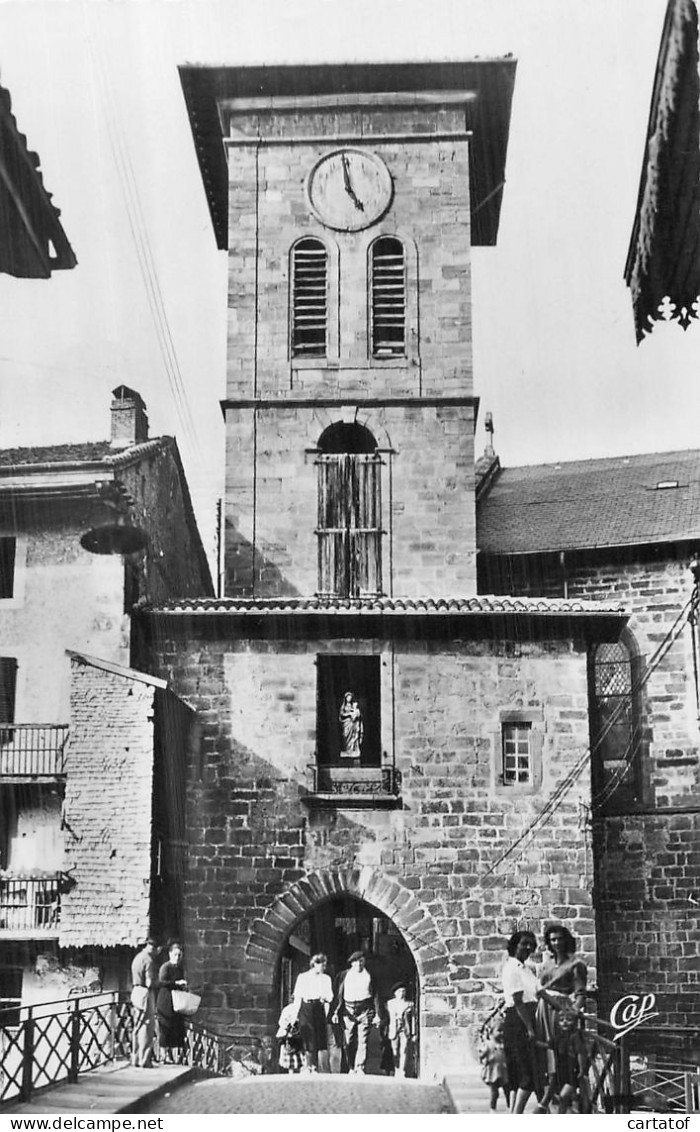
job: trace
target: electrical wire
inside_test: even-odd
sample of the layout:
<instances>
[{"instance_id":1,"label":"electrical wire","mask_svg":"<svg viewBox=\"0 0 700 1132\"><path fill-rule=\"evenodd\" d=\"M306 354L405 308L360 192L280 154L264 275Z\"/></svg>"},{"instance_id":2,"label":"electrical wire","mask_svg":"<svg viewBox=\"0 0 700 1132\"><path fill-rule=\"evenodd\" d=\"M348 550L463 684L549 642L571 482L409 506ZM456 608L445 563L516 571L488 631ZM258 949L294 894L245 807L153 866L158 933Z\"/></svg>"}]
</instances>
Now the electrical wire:
<instances>
[{"instance_id":1,"label":"electrical wire","mask_svg":"<svg viewBox=\"0 0 700 1132\"><path fill-rule=\"evenodd\" d=\"M107 127L108 138L118 175L126 210L127 218L162 359L184 435L197 457L201 459L201 450L193 417L186 392L168 319L136 177L117 112L99 39L91 33L88 6L84 2L83 11L87 42Z\"/></svg>"},{"instance_id":2,"label":"electrical wire","mask_svg":"<svg viewBox=\"0 0 700 1132\"><path fill-rule=\"evenodd\" d=\"M477 883L477 888L494 887L502 877L495 875L496 871L521 845L520 857L525 850L525 844L539 828L551 819L560 807L563 800L589 765L591 757L597 752L613 726L625 709L625 705L621 705L611 716L597 738L596 743L591 745L555 789L545 804L521 835L512 842L483 874ZM694 602L692 596L679 614L666 635L655 651L633 688L635 695L645 685L666 654L673 645L688 621L688 613ZM636 743L635 750L619 773L620 777L611 789L609 784L593 798L593 805L600 806L607 799L619 783L639 751Z\"/></svg>"}]
</instances>

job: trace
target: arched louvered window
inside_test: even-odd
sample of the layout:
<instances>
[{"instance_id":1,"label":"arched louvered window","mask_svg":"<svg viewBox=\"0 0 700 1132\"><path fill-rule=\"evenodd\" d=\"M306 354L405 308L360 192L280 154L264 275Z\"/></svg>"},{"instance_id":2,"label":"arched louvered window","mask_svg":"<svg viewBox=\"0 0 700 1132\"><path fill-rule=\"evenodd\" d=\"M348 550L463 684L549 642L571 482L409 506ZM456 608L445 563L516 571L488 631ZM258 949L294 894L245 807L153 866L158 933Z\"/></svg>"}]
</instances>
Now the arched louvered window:
<instances>
[{"instance_id":1,"label":"arched louvered window","mask_svg":"<svg viewBox=\"0 0 700 1132\"><path fill-rule=\"evenodd\" d=\"M619 807L639 800L642 771L641 762L641 737L639 713L639 658L634 656L622 641L600 643L593 651L591 677L591 726L594 804L600 808Z\"/></svg>"},{"instance_id":2,"label":"arched louvered window","mask_svg":"<svg viewBox=\"0 0 700 1132\"><path fill-rule=\"evenodd\" d=\"M381 237L372 244L370 251L370 310L371 353L374 358L404 356L406 352L406 268L404 247L401 241L394 237Z\"/></svg>"},{"instance_id":3,"label":"arched louvered window","mask_svg":"<svg viewBox=\"0 0 700 1132\"><path fill-rule=\"evenodd\" d=\"M339 423L326 430L319 442L318 467L318 590L320 595L350 597L378 596L381 592L381 460L371 433L361 425Z\"/></svg>"},{"instance_id":4,"label":"arched louvered window","mask_svg":"<svg viewBox=\"0 0 700 1132\"><path fill-rule=\"evenodd\" d=\"M291 295L291 356L323 357L327 352L327 297L328 257L326 248L322 241L309 237L297 241L292 250L291 275L292 280Z\"/></svg>"}]
</instances>

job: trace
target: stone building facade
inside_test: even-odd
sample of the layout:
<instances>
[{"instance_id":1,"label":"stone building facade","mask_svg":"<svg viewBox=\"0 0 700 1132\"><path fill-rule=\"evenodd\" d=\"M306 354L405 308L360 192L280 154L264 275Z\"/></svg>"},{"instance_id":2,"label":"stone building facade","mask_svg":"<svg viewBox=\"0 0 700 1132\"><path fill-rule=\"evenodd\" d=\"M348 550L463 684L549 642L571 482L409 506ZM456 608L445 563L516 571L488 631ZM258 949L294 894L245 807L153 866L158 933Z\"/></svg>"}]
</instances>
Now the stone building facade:
<instances>
[{"instance_id":1,"label":"stone building facade","mask_svg":"<svg viewBox=\"0 0 700 1132\"><path fill-rule=\"evenodd\" d=\"M631 989L656 994L657 1025L666 1028L664 1043L684 1033L687 1044L697 1044L697 1020L700 1007L699 913L700 863L700 766L695 626L697 582L691 569L700 536L700 454L696 450L517 468L500 468L497 460L484 476L485 488L479 502L480 588L516 595L567 595L569 599L608 600L614 595L630 614L626 627L613 651L590 657L593 852L595 861L594 905L597 925L601 1014Z\"/></svg>"},{"instance_id":2,"label":"stone building facade","mask_svg":"<svg viewBox=\"0 0 700 1132\"><path fill-rule=\"evenodd\" d=\"M171 735L174 708L159 712L164 693L130 666L138 645L132 610L142 601L212 593L211 578L174 439L149 437L145 407L138 393L122 385L113 392L110 438L103 441L0 451L0 1013L0 1021L16 1020L21 1003L56 998L77 985L125 986L132 949L148 931L178 928L178 891L170 882L181 873L174 836L163 808L151 809L164 733ZM124 802L138 782L139 806L145 807L141 832L124 858ZM117 685L92 692L87 709L76 691L83 669ZM171 738L173 766L177 766L178 742ZM90 920L85 909L101 893ZM173 798L172 790L159 787L158 797ZM139 703L138 722L130 715Z\"/></svg>"},{"instance_id":3,"label":"stone building facade","mask_svg":"<svg viewBox=\"0 0 700 1132\"><path fill-rule=\"evenodd\" d=\"M229 352L227 394L226 597L171 602L143 611L144 641L159 674L197 713L202 743L187 761L187 856L183 911L189 976L203 987L205 1019L254 1044L271 1033L296 976L316 949L326 951L335 974L361 946L385 996L400 972L417 1003L421 1073L463 1066L480 1019L495 1001L506 939L516 926L542 927L553 918L570 922L594 968L593 863L587 813L589 786L588 654L597 644L617 642L627 617L618 601L477 597L474 434L478 403L473 386L470 278L471 246L496 242L515 61L506 59L459 64L245 69L183 68L182 79L217 238L229 251Z\"/></svg>"}]
</instances>

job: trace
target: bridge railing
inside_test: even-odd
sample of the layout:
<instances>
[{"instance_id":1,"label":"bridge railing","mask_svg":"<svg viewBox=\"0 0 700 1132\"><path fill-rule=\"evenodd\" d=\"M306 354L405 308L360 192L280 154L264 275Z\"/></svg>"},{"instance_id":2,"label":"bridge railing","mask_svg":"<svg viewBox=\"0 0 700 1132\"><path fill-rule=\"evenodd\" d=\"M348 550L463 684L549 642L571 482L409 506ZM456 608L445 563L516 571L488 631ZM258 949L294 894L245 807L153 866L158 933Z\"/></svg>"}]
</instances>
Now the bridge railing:
<instances>
[{"instance_id":1,"label":"bridge railing","mask_svg":"<svg viewBox=\"0 0 700 1132\"><path fill-rule=\"evenodd\" d=\"M75 1082L81 1074L113 1062L128 1061L131 1055L133 1020L132 1006L127 996L118 992L103 992L65 1000L0 1010L0 1104L28 1100L35 1091L62 1082ZM195 1066L212 1075L229 1073L234 1039L229 1035L217 1034L187 1019L184 1059L187 1065Z\"/></svg>"},{"instance_id":2,"label":"bridge railing","mask_svg":"<svg viewBox=\"0 0 700 1132\"><path fill-rule=\"evenodd\" d=\"M670 1026L653 1026L643 1025L629 1033L630 1065L630 1084L636 1107L659 1113L687 1112L686 1075L700 1072L697 1046L698 1032L696 1027Z\"/></svg>"},{"instance_id":3,"label":"bridge railing","mask_svg":"<svg viewBox=\"0 0 700 1132\"><path fill-rule=\"evenodd\" d=\"M132 1021L130 1004L115 992L82 996L72 999L20 1007L17 1020L17 1008L0 1012L0 1102L12 1100L28 1100L34 1091L62 1081L76 1081L79 1074L130 1054Z\"/></svg>"}]
</instances>

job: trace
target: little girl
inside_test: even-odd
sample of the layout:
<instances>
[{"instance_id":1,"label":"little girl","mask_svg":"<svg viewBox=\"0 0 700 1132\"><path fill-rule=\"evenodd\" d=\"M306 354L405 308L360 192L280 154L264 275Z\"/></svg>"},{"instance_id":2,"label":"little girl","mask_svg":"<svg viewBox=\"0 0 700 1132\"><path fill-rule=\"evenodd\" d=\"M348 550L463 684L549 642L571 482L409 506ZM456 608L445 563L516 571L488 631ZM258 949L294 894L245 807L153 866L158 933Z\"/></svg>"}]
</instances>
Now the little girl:
<instances>
[{"instance_id":1,"label":"little girl","mask_svg":"<svg viewBox=\"0 0 700 1132\"><path fill-rule=\"evenodd\" d=\"M278 1059L280 1068L283 1072L296 1073L301 1072L303 1046L297 1019L298 1011L298 1003L292 1002L284 1007L279 1017L277 1035L279 1042L279 1050Z\"/></svg>"},{"instance_id":2,"label":"little girl","mask_svg":"<svg viewBox=\"0 0 700 1132\"><path fill-rule=\"evenodd\" d=\"M482 1032L479 1047L479 1057L482 1064L481 1076L483 1081L489 1085L491 1097L490 1102L490 1111L496 1113L499 1091L503 1091L507 1109L510 1101L510 1091L507 1074L507 1068L503 1043L503 1019L499 1015L488 1029Z\"/></svg>"}]
</instances>

